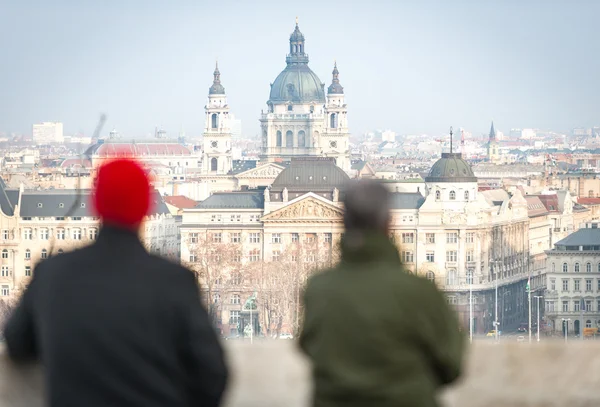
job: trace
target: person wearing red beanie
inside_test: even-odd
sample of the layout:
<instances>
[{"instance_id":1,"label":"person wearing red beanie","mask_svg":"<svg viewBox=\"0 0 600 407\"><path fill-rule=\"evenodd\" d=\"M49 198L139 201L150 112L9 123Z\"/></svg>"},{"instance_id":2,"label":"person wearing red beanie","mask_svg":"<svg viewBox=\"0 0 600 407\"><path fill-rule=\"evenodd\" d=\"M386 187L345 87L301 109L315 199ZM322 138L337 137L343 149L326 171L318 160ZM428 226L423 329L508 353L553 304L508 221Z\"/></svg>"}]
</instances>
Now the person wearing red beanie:
<instances>
[{"instance_id":1,"label":"person wearing red beanie","mask_svg":"<svg viewBox=\"0 0 600 407\"><path fill-rule=\"evenodd\" d=\"M133 160L119 159L100 166L92 198L95 213L103 222L97 241L87 247L50 257L36 266L34 276L4 330L7 353L16 362L40 361L44 366L47 405L54 407L86 406L137 407L182 407L195 406L218 407L226 385L228 374L221 346L200 299L200 292L195 275L188 269L148 253L138 237L138 231L150 207L150 182L143 168Z\"/></svg>"}]
</instances>

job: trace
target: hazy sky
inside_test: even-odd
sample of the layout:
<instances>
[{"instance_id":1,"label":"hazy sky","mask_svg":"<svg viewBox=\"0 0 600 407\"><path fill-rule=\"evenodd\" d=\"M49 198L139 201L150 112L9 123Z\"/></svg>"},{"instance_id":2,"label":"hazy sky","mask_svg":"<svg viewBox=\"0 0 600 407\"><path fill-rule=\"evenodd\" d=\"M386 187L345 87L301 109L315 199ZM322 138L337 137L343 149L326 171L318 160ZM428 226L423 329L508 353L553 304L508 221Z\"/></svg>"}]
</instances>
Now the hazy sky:
<instances>
[{"instance_id":1,"label":"hazy sky","mask_svg":"<svg viewBox=\"0 0 600 407\"><path fill-rule=\"evenodd\" d=\"M151 133L156 125L175 135L183 128L189 136L202 134L203 110L217 57L232 112L241 119L245 135L258 134L258 118L269 96L269 85L284 67L289 37L298 15L312 69L329 86L333 61L337 59L348 105L350 130L355 136L373 128L390 128L400 133L445 133L450 125L479 133L488 131L491 118L500 130L507 131L512 127L531 127L569 131L572 127L600 125L600 35L598 28L600 1L525 0L355 1L252 1L50 0L0 0L0 131L31 132L32 122L63 121L67 133L81 131L91 135L101 112L108 114L107 131L114 127L130 138Z\"/></svg>"}]
</instances>

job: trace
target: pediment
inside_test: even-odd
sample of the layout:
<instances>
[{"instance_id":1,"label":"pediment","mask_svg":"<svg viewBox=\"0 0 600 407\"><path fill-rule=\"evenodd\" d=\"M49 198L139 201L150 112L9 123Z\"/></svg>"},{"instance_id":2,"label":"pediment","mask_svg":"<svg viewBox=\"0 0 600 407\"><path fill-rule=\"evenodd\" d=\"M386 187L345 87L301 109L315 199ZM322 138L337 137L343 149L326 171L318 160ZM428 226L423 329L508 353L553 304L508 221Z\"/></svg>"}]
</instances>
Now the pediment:
<instances>
[{"instance_id":1,"label":"pediment","mask_svg":"<svg viewBox=\"0 0 600 407\"><path fill-rule=\"evenodd\" d=\"M279 174L285 167L272 163L268 163L252 169L240 173L234 176L239 179L256 178L276 178Z\"/></svg>"},{"instance_id":2,"label":"pediment","mask_svg":"<svg viewBox=\"0 0 600 407\"><path fill-rule=\"evenodd\" d=\"M312 196L308 196L274 211L264 216L262 220L266 222L271 221L283 221L288 222L301 221L305 222L308 221L322 223L343 222L343 212L340 208L322 201Z\"/></svg>"}]
</instances>

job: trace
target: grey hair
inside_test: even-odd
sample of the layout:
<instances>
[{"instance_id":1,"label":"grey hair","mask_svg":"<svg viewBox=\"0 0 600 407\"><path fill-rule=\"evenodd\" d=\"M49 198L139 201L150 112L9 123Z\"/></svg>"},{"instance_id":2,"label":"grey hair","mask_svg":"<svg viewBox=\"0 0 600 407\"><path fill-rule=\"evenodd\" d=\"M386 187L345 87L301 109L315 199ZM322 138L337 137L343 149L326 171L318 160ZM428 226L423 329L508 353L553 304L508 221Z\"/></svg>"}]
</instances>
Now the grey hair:
<instances>
[{"instance_id":1,"label":"grey hair","mask_svg":"<svg viewBox=\"0 0 600 407\"><path fill-rule=\"evenodd\" d=\"M344 221L347 232L377 232L382 233L386 232L389 224L390 218L391 194L381 183L373 180L361 180L352 182L347 185L343 202L345 206Z\"/></svg>"}]
</instances>

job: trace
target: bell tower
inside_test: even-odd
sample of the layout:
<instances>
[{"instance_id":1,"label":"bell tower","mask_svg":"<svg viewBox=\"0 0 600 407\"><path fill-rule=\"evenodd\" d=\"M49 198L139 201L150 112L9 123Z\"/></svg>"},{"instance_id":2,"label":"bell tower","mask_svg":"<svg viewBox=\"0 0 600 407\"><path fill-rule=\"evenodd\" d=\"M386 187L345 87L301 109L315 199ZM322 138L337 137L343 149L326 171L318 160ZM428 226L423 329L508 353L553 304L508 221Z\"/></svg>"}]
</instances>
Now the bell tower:
<instances>
[{"instance_id":1,"label":"bell tower","mask_svg":"<svg viewBox=\"0 0 600 407\"><path fill-rule=\"evenodd\" d=\"M232 140L231 132L229 108L225 94L225 90L220 81L220 73L217 62L213 76L214 76L213 83L209 90L208 102L205 108L205 125L203 137L203 172L206 174L228 174L232 169L231 138Z\"/></svg>"},{"instance_id":2,"label":"bell tower","mask_svg":"<svg viewBox=\"0 0 600 407\"><path fill-rule=\"evenodd\" d=\"M499 159L499 148L493 121L492 121L489 135L488 150L488 161L492 163L498 163Z\"/></svg>"},{"instance_id":3,"label":"bell tower","mask_svg":"<svg viewBox=\"0 0 600 407\"><path fill-rule=\"evenodd\" d=\"M321 144L320 147L324 156L335 158L337 166L346 171L350 170L350 157L349 134L347 120L347 108L344 97L344 89L340 83L337 64L335 61L332 73L332 82L328 89L327 100L325 108L325 130L320 140Z\"/></svg>"}]
</instances>

